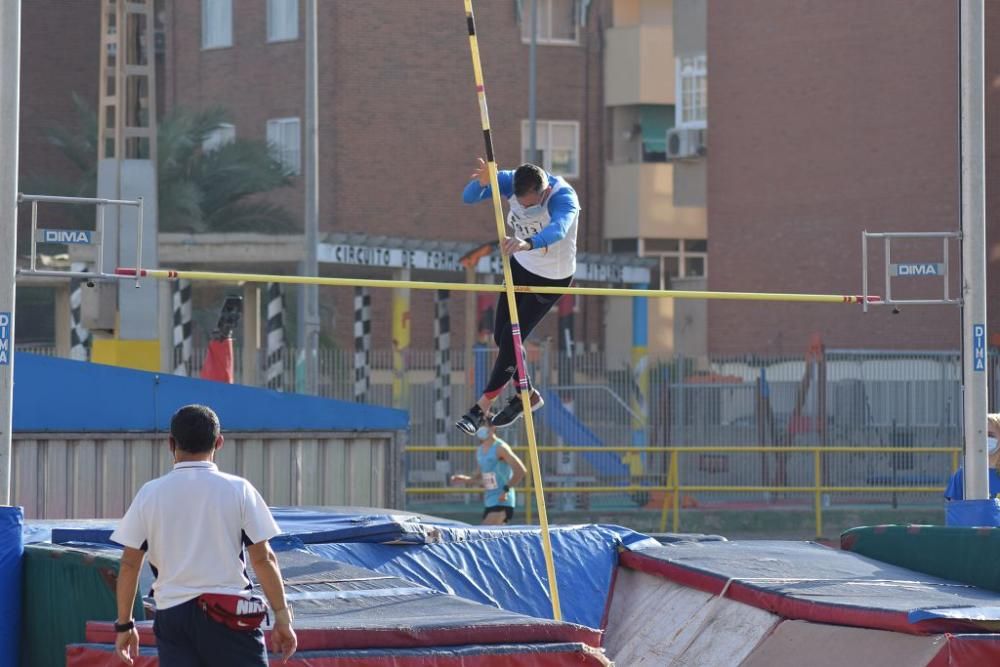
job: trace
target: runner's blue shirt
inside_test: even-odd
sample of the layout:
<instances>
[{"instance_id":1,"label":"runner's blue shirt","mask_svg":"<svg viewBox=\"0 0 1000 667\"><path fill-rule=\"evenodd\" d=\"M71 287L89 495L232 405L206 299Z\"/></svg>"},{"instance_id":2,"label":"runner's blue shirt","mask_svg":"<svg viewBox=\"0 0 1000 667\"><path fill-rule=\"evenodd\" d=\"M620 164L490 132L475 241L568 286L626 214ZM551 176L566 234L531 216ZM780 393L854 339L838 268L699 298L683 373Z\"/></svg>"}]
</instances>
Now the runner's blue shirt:
<instances>
[{"instance_id":1,"label":"runner's blue shirt","mask_svg":"<svg viewBox=\"0 0 1000 667\"><path fill-rule=\"evenodd\" d=\"M516 507L516 494L514 488L507 492L507 499L501 502L500 497L503 493L503 486L508 484L513 475L513 469L504 461L499 459L497 451L503 441L496 437L488 449L484 450L482 446L476 448L477 461L483 478L484 494L484 507L490 507L505 506Z\"/></svg>"},{"instance_id":2,"label":"runner's blue shirt","mask_svg":"<svg viewBox=\"0 0 1000 667\"><path fill-rule=\"evenodd\" d=\"M564 186L552 193L547 202L547 207L551 222L536 234L530 237L535 249L545 248L565 238L581 209L577 194L561 177L548 174L548 185L554 188L561 183ZM463 192L463 203L474 204L492 197L491 185L481 186L476 178L468 183ZM514 170L500 170L498 174L498 182L501 196L508 199L514 196L513 184Z\"/></svg>"}]
</instances>

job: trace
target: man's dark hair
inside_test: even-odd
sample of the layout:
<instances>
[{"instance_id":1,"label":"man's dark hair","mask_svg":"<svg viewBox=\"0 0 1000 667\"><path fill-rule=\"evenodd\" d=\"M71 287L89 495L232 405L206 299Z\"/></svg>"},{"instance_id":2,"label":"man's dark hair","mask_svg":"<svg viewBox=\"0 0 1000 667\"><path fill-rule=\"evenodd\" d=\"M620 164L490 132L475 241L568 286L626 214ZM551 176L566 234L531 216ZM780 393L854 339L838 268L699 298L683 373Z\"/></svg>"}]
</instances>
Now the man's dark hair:
<instances>
[{"instance_id":1,"label":"man's dark hair","mask_svg":"<svg viewBox=\"0 0 1000 667\"><path fill-rule=\"evenodd\" d=\"M540 192L548 186L547 177L543 169L533 164L527 163L518 167L514 173L514 194L519 197L532 193Z\"/></svg>"},{"instance_id":2,"label":"man's dark hair","mask_svg":"<svg viewBox=\"0 0 1000 667\"><path fill-rule=\"evenodd\" d=\"M216 414L211 408L201 405L188 405L181 408L173 415L170 425L170 433L174 440L177 447L186 452L194 454L200 454L212 451L221 431L220 423Z\"/></svg>"}]
</instances>

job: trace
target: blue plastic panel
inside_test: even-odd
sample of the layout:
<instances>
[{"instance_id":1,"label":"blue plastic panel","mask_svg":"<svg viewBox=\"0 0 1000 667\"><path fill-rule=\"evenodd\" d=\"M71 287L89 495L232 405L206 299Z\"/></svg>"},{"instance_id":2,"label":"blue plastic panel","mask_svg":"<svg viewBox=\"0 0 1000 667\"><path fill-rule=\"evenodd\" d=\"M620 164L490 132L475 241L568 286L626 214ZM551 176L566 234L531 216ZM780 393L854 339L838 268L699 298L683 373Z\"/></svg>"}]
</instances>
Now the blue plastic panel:
<instances>
[{"instance_id":1,"label":"blue plastic panel","mask_svg":"<svg viewBox=\"0 0 1000 667\"><path fill-rule=\"evenodd\" d=\"M994 498L982 500L953 500L945 503L946 521L946 526L962 526L973 527L986 526L995 527L1000 526L1000 500Z\"/></svg>"},{"instance_id":2,"label":"blue plastic panel","mask_svg":"<svg viewBox=\"0 0 1000 667\"><path fill-rule=\"evenodd\" d=\"M22 432L168 431L171 414L184 405L194 403L209 405L218 413L224 430L235 431L386 431L408 429L408 414L404 411L177 376L41 356L18 352L15 367L16 391L14 397L13 430Z\"/></svg>"},{"instance_id":3,"label":"blue plastic panel","mask_svg":"<svg viewBox=\"0 0 1000 667\"><path fill-rule=\"evenodd\" d=\"M0 506L0 617L3 621L0 625L0 667L16 667L19 663L19 645L21 614L21 583L23 544L23 511L21 507Z\"/></svg>"}]
</instances>

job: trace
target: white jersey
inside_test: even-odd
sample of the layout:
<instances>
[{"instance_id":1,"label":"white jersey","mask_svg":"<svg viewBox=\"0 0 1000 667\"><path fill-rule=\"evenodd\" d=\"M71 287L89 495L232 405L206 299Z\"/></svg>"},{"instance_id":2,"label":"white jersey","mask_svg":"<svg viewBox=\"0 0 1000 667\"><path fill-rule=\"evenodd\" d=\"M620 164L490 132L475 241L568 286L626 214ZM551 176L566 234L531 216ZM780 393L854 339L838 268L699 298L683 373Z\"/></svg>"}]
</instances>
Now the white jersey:
<instances>
[{"instance_id":1,"label":"white jersey","mask_svg":"<svg viewBox=\"0 0 1000 667\"><path fill-rule=\"evenodd\" d=\"M247 595L251 587L245 566L244 543L260 543L276 536L280 531L263 499L248 480L220 472L214 463L206 461L176 463L172 471L147 483L141 488L111 537L113 541L128 547L145 550L156 574L153 592L158 609L166 609L184 603L204 593Z\"/></svg>"},{"instance_id":2,"label":"white jersey","mask_svg":"<svg viewBox=\"0 0 1000 667\"><path fill-rule=\"evenodd\" d=\"M558 280L573 276L576 270L576 243L579 213L578 209L564 238L546 247L515 253L518 262L528 271L544 278ZM537 212L529 214L513 195L509 199L509 209L507 222L518 238L527 239L537 234L549 224L551 219L547 206L556 193L569 186L563 178L557 177L545 202L541 207L530 207Z\"/></svg>"}]
</instances>

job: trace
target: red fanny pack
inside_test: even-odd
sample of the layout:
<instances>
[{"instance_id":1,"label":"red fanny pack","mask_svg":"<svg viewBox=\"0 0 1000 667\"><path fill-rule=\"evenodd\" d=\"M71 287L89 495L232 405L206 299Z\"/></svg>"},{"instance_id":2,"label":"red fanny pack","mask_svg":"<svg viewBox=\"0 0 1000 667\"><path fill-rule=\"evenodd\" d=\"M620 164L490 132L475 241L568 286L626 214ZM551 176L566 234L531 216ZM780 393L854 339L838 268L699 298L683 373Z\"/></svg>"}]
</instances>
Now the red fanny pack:
<instances>
[{"instance_id":1,"label":"red fanny pack","mask_svg":"<svg viewBox=\"0 0 1000 667\"><path fill-rule=\"evenodd\" d=\"M268 616L268 607L264 600L256 596L248 598L236 595L206 593L201 595L197 599L200 607L211 620L224 624L231 629L242 632L250 632L260 627Z\"/></svg>"}]
</instances>

